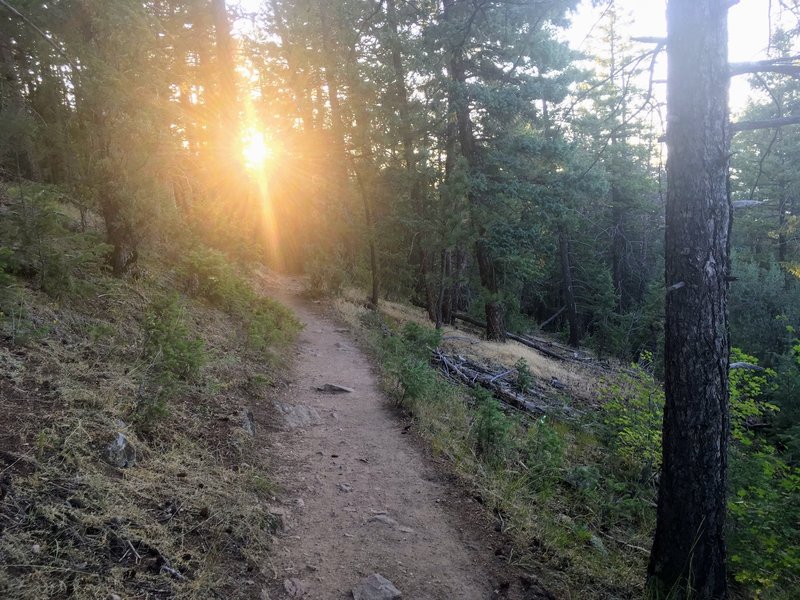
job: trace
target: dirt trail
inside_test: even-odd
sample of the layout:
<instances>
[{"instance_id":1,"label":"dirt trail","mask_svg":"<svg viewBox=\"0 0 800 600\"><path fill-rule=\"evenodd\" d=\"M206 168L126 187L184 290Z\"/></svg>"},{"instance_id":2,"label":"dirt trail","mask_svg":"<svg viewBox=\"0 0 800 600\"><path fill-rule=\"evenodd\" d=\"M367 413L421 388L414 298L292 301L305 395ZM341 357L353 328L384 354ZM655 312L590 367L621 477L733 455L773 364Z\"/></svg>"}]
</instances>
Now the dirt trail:
<instances>
[{"instance_id":1,"label":"dirt trail","mask_svg":"<svg viewBox=\"0 0 800 600\"><path fill-rule=\"evenodd\" d=\"M366 576L377 572L393 582L407 599L485 599L497 597L494 588L500 584L493 572L498 562L488 539L468 523L480 509L446 483L433 464L403 430L403 425L388 407L366 355L357 348L348 330L322 314L321 308L300 299L295 286L283 284L269 292L291 306L306 325L299 341L293 382L277 406L286 413L286 426L273 435L279 485L288 498L287 528L276 545L275 568L276 584L269 598L335 599L351 597L351 589ZM325 394L313 388L329 383L352 388L353 393ZM292 588L299 582L302 591L293 596Z\"/></svg>"}]
</instances>

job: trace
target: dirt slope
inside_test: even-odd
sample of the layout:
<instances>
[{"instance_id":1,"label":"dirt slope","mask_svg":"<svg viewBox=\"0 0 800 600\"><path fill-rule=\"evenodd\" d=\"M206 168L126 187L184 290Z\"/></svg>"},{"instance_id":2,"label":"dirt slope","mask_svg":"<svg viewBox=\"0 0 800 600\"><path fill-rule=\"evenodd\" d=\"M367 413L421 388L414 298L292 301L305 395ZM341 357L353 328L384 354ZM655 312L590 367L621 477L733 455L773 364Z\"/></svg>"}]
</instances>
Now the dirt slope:
<instances>
[{"instance_id":1,"label":"dirt slope","mask_svg":"<svg viewBox=\"0 0 800 600\"><path fill-rule=\"evenodd\" d=\"M269 598L296 597L323 599L350 597L350 589L366 576L377 572L390 579L408 599L484 599L507 593L507 587L492 545L499 542L474 524L481 507L449 484L433 463L404 432L403 424L388 407L366 356L357 348L348 331L322 314L320 307L298 299L298 286L285 281L268 291L293 307L306 326L299 341L294 382L277 405L288 415L283 429L273 436L278 462L278 482L287 497L286 519L288 526L275 550L275 584ZM329 394L313 389L328 383L352 388L353 393Z\"/></svg>"}]
</instances>

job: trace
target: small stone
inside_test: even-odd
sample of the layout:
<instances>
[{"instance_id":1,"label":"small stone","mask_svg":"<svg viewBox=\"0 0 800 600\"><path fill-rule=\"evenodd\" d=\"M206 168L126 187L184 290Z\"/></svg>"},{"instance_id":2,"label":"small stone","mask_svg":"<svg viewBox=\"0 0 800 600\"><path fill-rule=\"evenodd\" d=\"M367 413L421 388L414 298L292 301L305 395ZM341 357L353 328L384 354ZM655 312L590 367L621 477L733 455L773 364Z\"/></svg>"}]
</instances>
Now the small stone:
<instances>
[{"instance_id":1,"label":"small stone","mask_svg":"<svg viewBox=\"0 0 800 600\"><path fill-rule=\"evenodd\" d=\"M371 575L353 588L352 592L354 600L397 600L401 598L401 592L388 580L379 574L376 573Z\"/></svg>"},{"instance_id":2,"label":"small stone","mask_svg":"<svg viewBox=\"0 0 800 600\"><path fill-rule=\"evenodd\" d=\"M408 527L400 527L399 530L400 532L408 534L414 533L414 531L412 528Z\"/></svg>"},{"instance_id":3,"label":"small stone","mask_svg":"<svg viewBox=\"0 0 800 600\"><path fill-rule=\"evenodd\" d=\"M328 383L323 384L325 385L313 387L315 390L323 393L334 394L352 393L355 391L353 389L336 384Z\"/></svg>"},{"instance_id":4,"label":"small stone","mask_svg":"<svg viewBox=\"0 0 800 600\"><path fill-rule=\"evenodd\" d=\"M270 506L266 509L270 519L274 525L275 531L288 531L291 527L291 519L290 510L276 506Z\"/></svg>"},{"instance_id":5,"label":"small stone","mask_svg":"<svg viewBox=\"0 0 800 600\"><path fill-rule=\"evenodd\" d=\"M110 596L110 600L122 600L122 598L120 595L116 594L111 594Z\"/></svg>"},{"instance_id":6,"label":"small stone","mask_svg":"<svg viewBox=\"0 0 800 600\"><path fill-rule=\"evenodd\" d=\"M351 485L347 483L339 483L337 486L340 491L344 493L348 493L353 491L353 489Z\"/></svg>"},{"instance_id":7,"label":"small stone","mask_svg":"<svg viewBox=\"0 0 800 600\"><path fill-rule=\"evenodd\" d=\"M290 579L286 579L283 584L284 589L290 598L302 598L305 594L305 589L303 583L297 579L294 578Z\"/></svg>"},{"instance_id":8,"label":"small stone","mask_svg":"<svg viewBox=\"0 0 800 600\"><path fill-rule=\"evenodd\" d=\"M298 498L294 500L294 503L297 509L301 510L305 508L305 503L303 499L302 498Z\"/></svg>"},{"instance_id":9,"label":"small stone","mask_svg":"<svg viewBox=\"0 0 800 600\"><path fill-rule=\"evenodd\" d=\"M127 427L123 422L118 420L117 424L120 430L117 434L116 439L106 448L106 456L110 464L119 468L126 468L133 467L136 463L136 450L121 430Z\"/></svg>"},{"instance_id":10,"label":"small stone","mask_svg":"<svg viewBox=\"0 0 800 600\"><path fill-rule=\"evenodd\" d=\"M398 522L387 515L383 514L378 514L371 517L366 521L369 523L379 523L393 527L398 527Z\"/></svg>"},{"instance_id":11,"label":"small stone","mask_svg":"<svg viewBox=\"0 0 800 600\"><path fill-rule=\"evenodd\" d=\"M31 549L34 554L40 554L41 552L41 546L38 544L33 544L32 548Z\"/></svg>"},{"instance_id":12,"label":"small stone","mask_svg":"<svg viewBox=\"0 0 800 600\"><path fill-rule=\"evenodd\" d=\"M255 435L255 427L254 416L252 410L248 408L243 408L240 414L240 418L243 428L248 435L253 436Z\"/></svg>"},{"instance_id":13,"label":"small stone","mask_svg":"<svg viewBox=\"0 0 800 600\"><path fill-rule=\"evenodd\" d=\"M285 425L288 429L313 426L321 424L322 420L318 412L314 408L301 405L293 405L276 402L275 405L279 412L282 413Z\"/></svg>"},{"instance_id":14,"label":"small stone","mask_svg":"<svg viewBox=\"0 0 800 600\"><path fill-rule=\"evenodd\" d=\"M592 535L589 541L591 546L596 550L603 555L608 555L608 552L604 544L600 538L596 535Z\"/></svg>"}]
</instances>

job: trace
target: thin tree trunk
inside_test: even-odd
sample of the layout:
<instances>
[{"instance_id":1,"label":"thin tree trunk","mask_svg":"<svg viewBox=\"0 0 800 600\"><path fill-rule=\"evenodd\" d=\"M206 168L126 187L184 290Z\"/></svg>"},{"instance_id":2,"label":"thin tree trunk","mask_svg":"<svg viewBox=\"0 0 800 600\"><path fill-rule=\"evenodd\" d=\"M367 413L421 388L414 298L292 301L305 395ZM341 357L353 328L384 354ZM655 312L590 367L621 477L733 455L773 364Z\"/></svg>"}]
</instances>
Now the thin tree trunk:
<instances>
[{"instance_id":1,"label":"thin tree trunk","mask_svg":"<svg viewBox=\"0 0 800 600\"><path fill-rule=\"evenodd\" d=\"M562 290L568 318L569 328L569 337L568 342L570 346L577 347L581 340L580 322L574 292L571 269L569 240L565 225L559 226L559 250L562 278Z\"/></svg>"},{"instance_id":2,"label":"thin tree trunk","mask_svg":"<svg viewBox=\"0 0 800 600\"><path fill-rule=\"evenodd\" d=\"M623 313L627 305L624 288L624 264L625 246L624 225L625 211L619 204L619 196L616 185L612 185L612 224L613 228L612 243L612 282L616 298L616 308L619 313Z\"/></svg>"},{"instance_id":3,"label":"thin tree trunk","mask_svg":"<svg viewBox=\"0 0 800 600\"><path fill-rule=\"evenodd\" d=\"M787 254L788 244L786 232L787 221L786 217L787 211L788 198L784 189L782 195L779 205L779 219L777 253L778 263L783 267L787 260ZM790 289L793 277L789 271L784 268L784 290Z\"/></svg>"},{"instance_id":4,"label":"thin tree trunk","mask_svg":"<svg viewBox=\"0 0 800 600\"><path fill-rule=\"evenodd\" d=\"M729 430L728 383L729 345L727 306L729 267L729 238L731 215L727 184L729 154L727 28L728 0L669 0L667 12L668 26L668 148L665 267L667 291L665 333L665 384L666 400L663 430L663 464L659 491L656 532L648 569L648 587L653 596L674 598L723 599L727 597L725 528Z\"/></svg>"},{"instance_id":5,"label":"thin tree trunk","mask_svg":"<svg viewBox=\"0 0 800 600\"><path fill-rule=\"evenodd\" d=\"M475 245L479 273L482 285L491 294L484 306L487 326L486 333L487 339L502 342L506 342L505 314L503 304L498 298L499 288L487 243L484 239L479 239Z\"/></svg>"},{"instance_id":6,"label":"thin tree trunk","mask_svg":"<svg viewBox=\"0 0 800 600\"><path fill-rule=\"evenodd\" d=\"M0 73L11 87L10 100L12 111L19 118L27 117L26 103L22 91L12 51L7 40L0 38L0 60L2 60L2 69ZM23 134L20 140L21 149L27 168L27 174L33 181L42 181L42 175L35 149L33 140L29 134Z\"/></svg>"},{"instance_id":7,"label":"thin tree trunk","mask_svg":"<svg viewBox=\"0 0 800 600\"><path fill-rule=\"evenodd\" d=\"M238 132L236 101L237 96L236 85L235 62L235 54L230 25L225 0L212 0L211 5L215 32L216 56L218 62L219 88L217 92L219 123L219 134L221 146L221 152L231 154Z\"/></svg>"}]
</instances>

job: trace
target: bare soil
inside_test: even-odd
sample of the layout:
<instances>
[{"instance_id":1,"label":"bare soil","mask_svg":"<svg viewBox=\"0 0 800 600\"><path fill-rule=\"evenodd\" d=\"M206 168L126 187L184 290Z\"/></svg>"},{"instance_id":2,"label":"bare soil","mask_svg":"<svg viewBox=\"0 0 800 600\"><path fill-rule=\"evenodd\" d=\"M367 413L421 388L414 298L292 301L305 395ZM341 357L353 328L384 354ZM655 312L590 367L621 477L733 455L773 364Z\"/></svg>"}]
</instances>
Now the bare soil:
<instances>
[{"instance_id":1,"label":"bare soil","mask_svg":"<svg viewBox=\"0 0 800 600\"><path fill-rule=\"evenodd\" d=\"M294 379L278 402L291 412L300 406L299 414L318 413L319 419L300 427L286 425L272 436L277 462L276 477L286 499L286 526L274 550L275 580L269 598L333 599L351 597L351 589L368 574L379 573L393 582L407 599L476 599L522 597L519 574L501 559L503 540L494 530L481 504L455 482L415 438L380 389L378 378L367 357L358 347L350 332L324 313L323 306L302 300L298 281L281 281L279 285L269 285L269 292L293 308L306 326L298 341ZM353 393L329 394L314 389L329 383L351 388Z\"/></svg>"}]
</instances>

